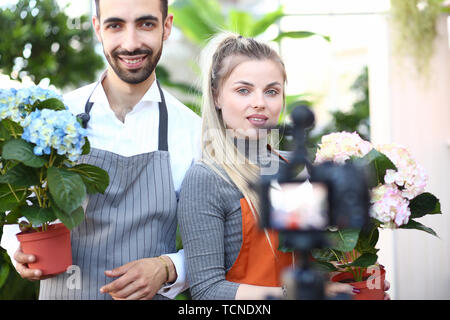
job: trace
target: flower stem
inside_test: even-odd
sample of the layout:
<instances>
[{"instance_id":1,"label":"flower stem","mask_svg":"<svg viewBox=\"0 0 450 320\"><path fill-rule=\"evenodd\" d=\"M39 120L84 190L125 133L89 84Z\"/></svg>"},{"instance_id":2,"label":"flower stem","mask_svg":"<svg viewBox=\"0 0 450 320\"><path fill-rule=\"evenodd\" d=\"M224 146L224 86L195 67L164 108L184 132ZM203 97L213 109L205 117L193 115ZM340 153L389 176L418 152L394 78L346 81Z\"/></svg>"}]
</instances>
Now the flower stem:
<instances>
[{"instance_id":1,"label":"flower stem","mask_svg":"<svg viewBox=\"0 0 450 320\"><path fill-rule=\"evenodd\" d=\"M35 185L33 188L34 193L35 192L37 200L38 200L39 207L43 208L43 203L41 202L40 195L40 189L38 186L37 189Z\"/></svg>"},{"instance_id":2,"label":"flower stem","mask_svg":"<svg viewBox=\"0 0 450 320\"><path fill-rule=\"evenodd\" d=\"M341 260L339 257L333 249L330 249L332 253L333 253L337 260L338 261L342 262L342 258Z\"/></svg>"},{"instance_id":3,"label":"flower stem","mask_svg":"<svg viewBox=\"0 0 450 320\"><path fill-rule=\"evenodd\" d=\"M52 147L49 161L49 167L53 166L54 161L56 160L56 156L55 156L53 148Z\"/></svg>"},{"instance_id":4,"label":"flower stem","mask_svg":"<svg viewBox=\"0 0 450 320\"><path fill-rule=\"evenodd\" d=\"M20 203L20 200L14 191L11 185L8 183L8 186L10 190L16 199L18 203L19 201Z\"/></svg>"},{"instance_id":5,"label":"flower stem","mask_svg":"<svg viewBox=\"0 0 450 320\"><path fill-rule=\"evenodd\" d=\"M14 129L10 123L9 122L9 127L11 131L11 133L15 139L17 139L17 135L14 130Z\"/></svg>"}]
</instances>

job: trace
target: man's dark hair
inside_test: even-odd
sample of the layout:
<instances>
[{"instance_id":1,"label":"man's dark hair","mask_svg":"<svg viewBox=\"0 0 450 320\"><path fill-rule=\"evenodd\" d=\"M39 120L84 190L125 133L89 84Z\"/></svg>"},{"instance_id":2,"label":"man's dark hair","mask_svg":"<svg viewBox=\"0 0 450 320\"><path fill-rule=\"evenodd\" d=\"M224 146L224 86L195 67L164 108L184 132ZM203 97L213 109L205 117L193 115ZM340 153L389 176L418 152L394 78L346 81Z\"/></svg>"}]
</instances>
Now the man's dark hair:
<instances>
[{"instance_id":1,"label":"man's dark hair","mask_svg":"<svg viewBox=\"0 0 450 320\"><path fill-rule=\"evenodd\" d=\"M168 14L168 0L160 0L160 6L162 14L163 20L162 22L164 23L164 21L166 18ZM95 0L96 9L96 13L97 17L100 17L100 11L99 4L100 0Z\"/></svg>"}]
</instances>

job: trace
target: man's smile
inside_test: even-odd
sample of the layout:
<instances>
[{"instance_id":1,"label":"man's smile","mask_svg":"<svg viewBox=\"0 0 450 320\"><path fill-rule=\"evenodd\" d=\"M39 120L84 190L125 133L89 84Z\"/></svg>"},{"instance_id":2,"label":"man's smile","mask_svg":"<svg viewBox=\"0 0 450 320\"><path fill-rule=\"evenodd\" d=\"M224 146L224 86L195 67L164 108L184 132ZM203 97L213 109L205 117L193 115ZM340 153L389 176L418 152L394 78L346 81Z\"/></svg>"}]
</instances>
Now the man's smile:
<instances>
[{"instance_id":1,"label":"man's smile","mask_svg":"<svg viewBox=\"0 0 450 320\"><path fill-rule=\"evenodd\" d=\"M147 57L147 55L142 55L140 56L118 56L119 60L129 69L136 69L141 67L144 63Z\"/></svg>"}]
</instances>

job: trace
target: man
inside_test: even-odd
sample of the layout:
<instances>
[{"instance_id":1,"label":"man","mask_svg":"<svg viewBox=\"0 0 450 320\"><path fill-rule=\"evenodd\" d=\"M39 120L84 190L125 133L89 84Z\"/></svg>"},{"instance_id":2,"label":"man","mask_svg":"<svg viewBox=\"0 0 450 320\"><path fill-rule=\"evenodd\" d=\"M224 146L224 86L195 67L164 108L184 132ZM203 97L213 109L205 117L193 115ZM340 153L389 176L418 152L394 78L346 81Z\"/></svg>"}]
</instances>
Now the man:
<instances>
[{"instance_id":1,"label":"man","mask_svg":"<svg viewBox=\"0 0 450 320\"><path fill-rule=\"evenodd\" d=\"M109 65L98 82L78 89L66 95L64 100L74 114L80 115L86 125L92 152L81 161L99 166L108 171L111 182L105 194L90 197L87 205L85 221L72 231L73 274L68 272L46 279L41 276L41 271L27 268L27 263L36 258L22 253L19 248L14 256L17 270L24 279L41 280L40 299L156 299L173 298L187 287L185 278L183 250L175 254L177 192L184 175L199 152L201 126L199 117L169 94L161 90L155 76L155 68L160 58L164 41L170 36L174 16L167 14L167 0L96 0L97 16L93 17L93 25Z\"/></svg>"}]
</instances>

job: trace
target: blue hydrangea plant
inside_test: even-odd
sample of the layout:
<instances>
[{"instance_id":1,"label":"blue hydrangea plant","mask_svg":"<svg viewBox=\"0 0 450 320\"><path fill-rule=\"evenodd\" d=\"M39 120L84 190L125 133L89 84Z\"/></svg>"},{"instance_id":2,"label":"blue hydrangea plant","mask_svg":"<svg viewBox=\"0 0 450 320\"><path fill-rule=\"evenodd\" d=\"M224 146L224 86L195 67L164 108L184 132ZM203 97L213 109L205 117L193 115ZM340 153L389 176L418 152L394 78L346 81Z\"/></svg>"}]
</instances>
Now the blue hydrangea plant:
<instances>
[{"instance_id":1,"label":"blue hydrangea plant","mask_svg":"<svg viewBox=\"0 0 450 320\"><path fill-rule=\"evenodd\" d=\"M0 89L0 225L20 223L22 229L45 231L50 223L58 219L70 229L78 225L85 218L82 203L88 193L104 193L109 183L109 175L103 170L95 166L77 163L81 155L89 153L90 149L85 130L78 119L65 106L60 95L53 91L35 86L21 89Z\"/></svg>"}]
</instances>

